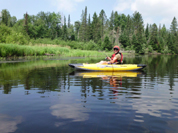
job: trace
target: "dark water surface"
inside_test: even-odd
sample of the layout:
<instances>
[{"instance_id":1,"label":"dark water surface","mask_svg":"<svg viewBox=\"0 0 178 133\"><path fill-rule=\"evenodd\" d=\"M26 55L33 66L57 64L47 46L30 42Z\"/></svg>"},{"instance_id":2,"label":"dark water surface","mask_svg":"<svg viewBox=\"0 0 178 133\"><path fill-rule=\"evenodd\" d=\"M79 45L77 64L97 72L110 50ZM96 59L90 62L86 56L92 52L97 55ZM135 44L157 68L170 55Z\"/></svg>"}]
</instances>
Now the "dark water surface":
<instances>
[{"instance_id":1,"label":"dark water surface","mask_svg":"<svg viewBox=\"0 0 178 133\"><path fill-rule=\"evenodd\" d=\"M147 67L142 72L116 72L112 73L108 72L94 72L90 73L84 72L73 72L72 68L68 67L68 63L94 62L98 62L100 59L60 59L46 60L42 59L23 62L16 61L8 62L0 62L0 133L6 133L10 132L21 133L32 133L81 132L118 132L158 132L162 133L167 132L178 133L178 56L166 55L156 55L154 56L147 56L125 57L124 59L125 63L147 64Z\"/></svg>"}]
</instances>

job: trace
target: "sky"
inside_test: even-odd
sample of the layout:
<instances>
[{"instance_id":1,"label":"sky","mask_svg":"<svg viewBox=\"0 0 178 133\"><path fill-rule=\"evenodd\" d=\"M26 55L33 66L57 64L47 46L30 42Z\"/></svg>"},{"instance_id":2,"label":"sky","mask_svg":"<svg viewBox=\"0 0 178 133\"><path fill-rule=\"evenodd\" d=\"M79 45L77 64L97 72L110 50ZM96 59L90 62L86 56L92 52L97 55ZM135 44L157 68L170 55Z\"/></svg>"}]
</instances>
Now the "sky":
<instances>
[{"instance_id":1,"label":"sky","mask_svg":"<svg viewBox=\"0 0 178 133\"><path fill-rule=\"evenodd\" d=\"M120 14L130 15L132 16L135 11L139 12L141 14L144 21L144 25L156 23L158 25L157 26L165 24L167 29L169 29L172 21L174 17L178 18L178 0L0 0L0 12L4 9L6 9L10 12L11 16L16 16L18 20L19 19L22 19L24 14L27 12L30 15L36 15L40 12L42 11L47 12L52 12L59 13L67 18L69 14L70 16L71 23L73 23L81 19L82 10L85 10L86 5L87 7L87 13L90 14L91 19L95 11L99 16L99 14L102 9L105 11L107 18L110 18L111 14L112 11L116 11Z\"/></svg>"}]
</instances>

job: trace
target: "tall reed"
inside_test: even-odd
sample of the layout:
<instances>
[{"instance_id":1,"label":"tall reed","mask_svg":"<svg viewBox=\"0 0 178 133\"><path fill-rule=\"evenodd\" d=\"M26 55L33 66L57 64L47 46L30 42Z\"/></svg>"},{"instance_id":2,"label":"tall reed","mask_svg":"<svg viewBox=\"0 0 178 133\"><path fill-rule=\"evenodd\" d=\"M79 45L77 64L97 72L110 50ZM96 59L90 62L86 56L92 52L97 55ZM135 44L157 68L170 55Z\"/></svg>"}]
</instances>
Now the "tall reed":
<instances>
[{"instance_id":1,"label":"tall reed","mask_svg":"<svg viewBox=\"0 0 178 133\"><path fill-rule=\"evenodd\" d=\"M69 51L69 49L64 47L48 47L32 46L25 45L9 44L0 44L0 55L1 57L16 56L32 56L43 55L47 53L48 54L52 54L59 55L64 53L68 53Z\"/></svg>"},{"instance_id":2,"label":"tall reed","mask_svg":"<svg viewBox=\"0 0 178 133\"><path fill-rule=\"evenodd\" d=\"M51 54L63 56L70 57L90 57L94 56L95 57L99 57L103 56L104 58L105 54L103 52L93 51L86 50L72 49L66 47L62 47L55 45L57 46L36 46L38 45L32 46L27 45L9 44L0 44L0 55L1 57L18 56L41 56L47 54ZM111 52L107 52L108 55L110 55L113 53Z\"/></svg>"}]
</instances>

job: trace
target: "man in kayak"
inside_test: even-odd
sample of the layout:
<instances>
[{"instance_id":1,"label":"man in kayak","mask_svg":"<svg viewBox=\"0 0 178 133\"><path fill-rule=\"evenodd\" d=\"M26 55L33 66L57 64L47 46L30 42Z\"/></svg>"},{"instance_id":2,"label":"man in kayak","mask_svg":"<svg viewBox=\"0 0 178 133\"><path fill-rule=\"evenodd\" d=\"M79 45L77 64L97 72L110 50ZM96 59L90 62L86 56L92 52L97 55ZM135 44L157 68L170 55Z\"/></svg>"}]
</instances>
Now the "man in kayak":
<instances>
[{"instance_id":1,"label":"man in kayak","mask_svg":"<svg viewBox=\"0 0 178 133\"><path fill-rule=\"evenodd\" d=\"M111 61L101 61L98 63L96 64L121 64L122 62L123 57L122 53L119 52L120 50L119 46L115 46L113 47L114 53L111 57L112 58L108 57L106 58L109 60Z\"/></svg>"}]
</instances>

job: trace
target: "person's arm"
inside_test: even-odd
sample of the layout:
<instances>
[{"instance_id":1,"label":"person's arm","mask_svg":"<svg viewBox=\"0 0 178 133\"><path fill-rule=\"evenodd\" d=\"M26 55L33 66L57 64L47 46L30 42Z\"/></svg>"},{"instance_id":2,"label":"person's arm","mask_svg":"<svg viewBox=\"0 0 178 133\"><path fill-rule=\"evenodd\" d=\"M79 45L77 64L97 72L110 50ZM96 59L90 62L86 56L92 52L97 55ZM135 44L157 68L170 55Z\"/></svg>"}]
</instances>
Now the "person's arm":
<instances>
[{"instance_id":1,"label":"person's arm","mask_svg":"<svg viewBox=\"0 0 178 133\"><path fill-rule=\"evenodd\" d=\"M118 54L112 59L114 60L110 60L109 63L113 63L117 60L120 60L121 57L120 54Z\"/></svg>"},{"instance_id":2,"label":"person's arm","mask_svg":"<svg viewBox=\"0 0 178 133\"><path fill-rule=\"evenodd\" d=\"M109 62L110 63L114 63L117 59L115 56L112 61L111 59Z\"/></svg>"},{"instance_id":3,"label":"person's arm","mask_svg":"<svg viewBox=\"0 0 178 133\"><path fill-rule=\"evenodd\" d=\"M109 57L106 58L111 61L111 58Z\"/></svg>"}]
</instances>

